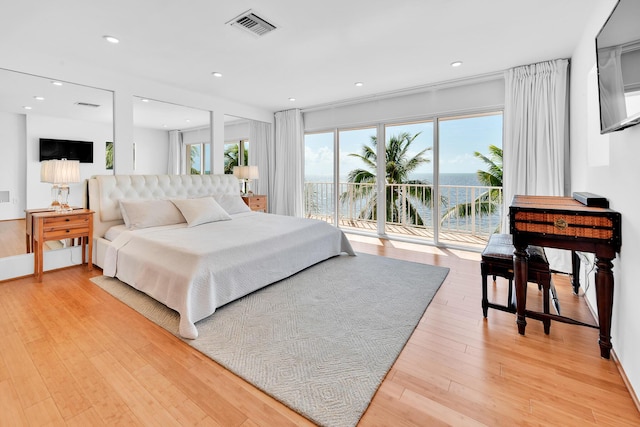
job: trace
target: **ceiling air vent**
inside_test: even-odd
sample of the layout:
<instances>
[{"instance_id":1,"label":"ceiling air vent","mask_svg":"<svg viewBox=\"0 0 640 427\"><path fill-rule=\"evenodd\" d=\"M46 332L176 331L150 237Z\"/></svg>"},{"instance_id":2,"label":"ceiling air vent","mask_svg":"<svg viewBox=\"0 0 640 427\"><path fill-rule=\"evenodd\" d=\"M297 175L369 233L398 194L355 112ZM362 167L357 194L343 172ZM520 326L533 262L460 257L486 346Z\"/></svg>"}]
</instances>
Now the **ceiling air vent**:
<instances>
[{"instance_id":1,"label":"ceiling air vent","mask_svg":"<svg viewBox=\"0 0 640 427\"><path fill-rule=\"evenodd\" d=\"M235 18L225 23L248 32L258 37L263 36L277 28L262 17L258 16L253 10L248 10Z\"/></svg>"},{"instance_id":2,"label":"ceiling air vent","mask_svg":"<svg viewBox=\"0 0 640 427\"><path fill-rule=\"evenodd\" d=\"M95 104L84 102L76 102L75 105L86 107L96 108L101 106L97 104Z\"/></svg>"}]
</instances>

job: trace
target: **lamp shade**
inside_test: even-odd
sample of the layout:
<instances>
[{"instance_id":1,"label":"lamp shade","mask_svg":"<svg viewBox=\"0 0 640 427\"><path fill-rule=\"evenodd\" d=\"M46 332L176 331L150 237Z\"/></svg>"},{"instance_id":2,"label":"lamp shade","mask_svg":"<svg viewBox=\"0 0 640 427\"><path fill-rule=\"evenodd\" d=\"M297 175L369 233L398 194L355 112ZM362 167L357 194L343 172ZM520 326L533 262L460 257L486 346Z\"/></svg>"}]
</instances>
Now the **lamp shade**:
<instances>
[{"instance_id":1,"label":"lamp shade","mask_svg":"<svg viewBox=\"0 0 640 427\"><path fill-rule=\"evenodd\" d=\"M255 179L259 179L259 175L258 166L252 165L254 166L247 166L248 170L247 171L247 179L251 180Z\"/></svg>"},{"instance_id":2,"label":"lamp shade","mask_svg":"<svg viewBox=\"0 0 640 427\"><path fill-rule=\"evenodd\" d=\"M53 183L54 178L53 175L54 172L53 165L52 161L48 160L41 162L41 179L40 177L41 182L49 183Z\"/></svg>"},{"instance_id":3,"label":"lamp shade","mask_svg":"<svg viewBox=\"0 0 640 427\"><path fill-rule=\"evenodd\" d=\"M233 171L233 175L240 179L246 179L248 180L259 179L259 172L257 166L234 166Z\"/></svg>"},{"instance_id":4,"label":"lamp shade","mask_svg":"<svg viewBox=\"0 0 640 427\"><path fill-rule=\"evenodd\" d=\"M52 170L51 174L52 180L45 182L50 182L54 184L63 184L76 183L80 182L80 174L79 161L62 159L63 160L50 160L51 166L46 166L47 174L50 167ZM41 177L42 175L42 168L41 170Z\"/></svg>"}]
</instances>

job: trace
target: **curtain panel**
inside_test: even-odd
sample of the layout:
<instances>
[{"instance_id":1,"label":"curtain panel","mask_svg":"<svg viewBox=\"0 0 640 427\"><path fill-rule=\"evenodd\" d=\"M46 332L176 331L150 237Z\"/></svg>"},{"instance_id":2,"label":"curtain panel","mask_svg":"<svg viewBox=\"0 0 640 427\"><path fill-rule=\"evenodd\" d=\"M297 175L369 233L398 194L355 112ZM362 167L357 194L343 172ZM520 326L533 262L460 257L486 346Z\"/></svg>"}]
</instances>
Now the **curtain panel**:
<instances>
[{"instance_id":1,"label":"curtain panel","mask_svg":"<svg viewBox=\"0 0 640 427\"><path fill-rule=\"evenodd\" d=\"M171 175L178 175L184 173L185 165L184 147L182 141L182 135L180 131L176 130L169 131L169 140L167 173Z\"/></svg>"},{"instance_id":2,"label":"curtain panel","mask_svg":"<svg viewBox=\"0 0 640 427\"><path fill-rule=\"evenodd\" d=\"M271 124L254 120L251 120L249 126L249 141L251 145L251 154L249 157L249 164L257 166L260 178L254 181L254 187L256 194L264 194L268 195L272 193L271 187L273 168L271 164L273 160L272 148L273 148ZM269 196L268 200L269 204L268 208L269 212L273 211L271 207L271 199Z\"/></svg>"},{"instance_id":3,"label":"curtain panel","mask_svg":"<svg viewBox=\"0 0 640 427\"><path fill-rule=\"evenodd\" d=\"M569 61L564 59L550 61L513 68L505 71L505 94L503 162L503 177L504 211L503 232L509 232L509 206L514 195L530 195L563 196L569 193L568 163L569 159L567 74ZM547 251L548 257L554 268L563 271L571 271L568 258L553 251Z\"/></svg>"},{"instance_id":4,"label":"curtain panel","mask_svg":"<svg viewBox=\"0 0 640 427\"><path fill-rule=\"evenodd\" d=\"M270 205L272 213L302 217L304 209L303 201L304 197L304 130L302 114L299 108L275 113L275 138L272 155L273 161L270 165L274 168L270 170L270 178L272 182L270 190Z\"/></svg>"}]
</instances>

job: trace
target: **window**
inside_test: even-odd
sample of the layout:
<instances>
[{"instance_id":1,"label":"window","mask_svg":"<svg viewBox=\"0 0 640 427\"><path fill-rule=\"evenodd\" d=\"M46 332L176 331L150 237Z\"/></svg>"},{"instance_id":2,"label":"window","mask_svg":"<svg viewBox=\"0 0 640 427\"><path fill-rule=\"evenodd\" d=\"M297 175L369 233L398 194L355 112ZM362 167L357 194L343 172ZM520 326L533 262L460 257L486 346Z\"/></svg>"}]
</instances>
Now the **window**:
<instances>
[{"instance_id":1,"label":"window","mask_svg":"<svg viewBox=\"0 0 640 427\"><path fill-rule=\"evenodd\" d=\"M334 191L334 132L326 132L324 133L313 133L305 135L305 188L304 192L305 214L308 217L321 219L330 223L334 222L334 204L335 200Z\"/></svg>"},{"instance_id":2,"label":"window","mask_svg":"<svg viewBox=\"0 0 640 427\"><path fill-rule=\"evenodd\" d=\"M239 165L248 166L249 154L249 140L241 140L236 143L229 143L224 145L224 173L229 174L233 173L233 167Z\"/></svg>"},{"instance_id":3,"label":"window","mask_svg":"<svg viewBox=\"0 0 640 427\"><path fill-rule=\"evenodd\" d=\"M186 146L187 152L189 156L189 174L195 175L204 174L211 174L210 157L211 144L207 143L198 143L194 144L190 144Z\"/></svg>"},{"instance_id":4,"label":"window","mask_svg":"<svg viewBox=\"0 0 640 427\"><path fill-rule=\"evenodd\" d=\"M449 117L436 117L419 121L379 124L374 127L343 129L305 134L305 214L345 228L459 246L483 247L489 235L496 231L501 221L502 207L502 111L493 111ZM379 172L378 160L384 156L384 164ZM378 138L384 138L385 145L378 144ZM384 174L384 179L380 180L379 173Z\"/></svg>"},{"instance_id":5,"label":"window","mask_svg":"<svg viewBox=\"0 0 640 427\"><path fill-rule=\"evenodd\" d=\"M442 232L439 240L446 243L456 243L458 237L465 234L472 236L488 236L499 228L502 209L502 141L503 117L501 111L492 113L444 118L439 120L439 192L441 196L440 215L440 228Z\"/></svg>"},{"instance_id":6,"label":"window","mask_svg":"<svg viewBox=\"0 0 640 427\"><path fill-rule=\"evenodd\" d=\"M385 126L387 184L386 189L386 213L385 232L392 234L404 234L404 228L398 228L409 226L419 229L426 228L433 228L433 198L435 194L433 186L433 121L396 124Z\"/></svg>"},{"instance_id":7,"label":"window","mask_svg":"<svg viewBox=\"0 0 640 427\"><path fill-rule=\"evenodd\" d=\"M343 130L338 131L339 191L338 215L341 225L353 225L376 229L376 223L378 215L378 210L376 192L377 157L376 152L377 130L374 126L366 128Z\"/></svg>"}]
</instances>

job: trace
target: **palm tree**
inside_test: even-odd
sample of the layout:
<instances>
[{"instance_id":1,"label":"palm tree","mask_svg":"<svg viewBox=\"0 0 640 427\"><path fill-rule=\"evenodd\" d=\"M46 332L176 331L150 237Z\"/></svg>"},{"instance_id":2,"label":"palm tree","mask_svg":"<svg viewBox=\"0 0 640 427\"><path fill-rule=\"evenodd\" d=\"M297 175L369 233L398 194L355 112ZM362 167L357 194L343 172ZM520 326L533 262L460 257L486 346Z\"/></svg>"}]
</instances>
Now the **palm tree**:
<instances>
[{"instance_id":1,"label":"palm tree","mask_svg":"<svg viewBox=\"0 0 640 427\"><path fill-rule=\"evenodd\" d=\"M415 225L425 225L425 222L419 212L416 202L420 201L425 204L430 204L432 190L428 182L420 180L409 180L407 176L421 165L431 162L424 154L431 149L431 146L410 157L409 150L413 142L421 133L417 133L412 136L406 132L391 136L385 148L386 173L385 180L386 184L414 184L409 186L393 185L386 185L386 219L400 218L402 209L401 202L404 190L407 202L406 214L411 223ZM351 190L340 195L341 201L353 202L359 199L366 202L357 217L364 219L375 219L377 215L377 195L375 186L376 178L377 150L377 136L371 136L371 143L363 145L361 154L350 153L349 156L360 158L366 164L366 169L354 169L348 173L348 182L356 185L349 186Z\"/></svg>"},{"instance_id":2,"label":"palm tree","mask_svg":"<svg viewBox=\"0 0 640 427\"><path fill-rule=\"evenodd\" d=\"M455 217L465 217L470 216L474 208L476 214L484 214L488 215L496 211L498 206L502 203L501 192L503 173L503 150L495 145L489 145L489 155L486 156L479 152L474 152L474 156L484 162L487 166L487 170L477 170L477 176L479 181L483 186L492 187L487 191L482 193L474 200L470 202L462 203L453 206L446 211L441 220L443 220Z\"/></svg>"},{"instance_id":3,"label":"palm tree","mask_svg":"<svg viewBox=\"0 0 640 427\"><path fill-rule=\"evenodd\" d=\"M233 173L233 167L239 165L239 144L233 144L226 149L224 153L224 173L227 174ZM245 146L244 151L244 160L243 162L246 167L248 160L248 150Z\"/></svg>"}]
</instances>

